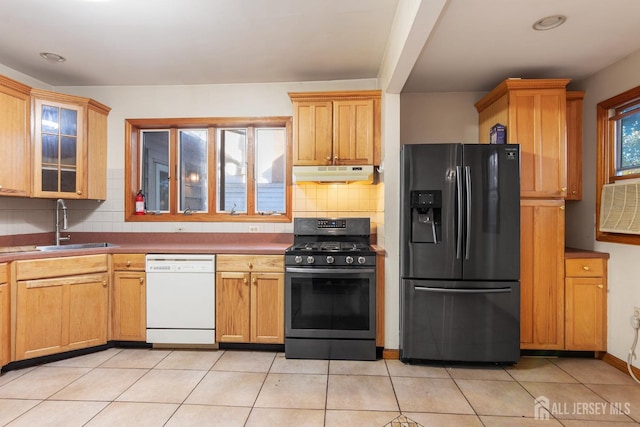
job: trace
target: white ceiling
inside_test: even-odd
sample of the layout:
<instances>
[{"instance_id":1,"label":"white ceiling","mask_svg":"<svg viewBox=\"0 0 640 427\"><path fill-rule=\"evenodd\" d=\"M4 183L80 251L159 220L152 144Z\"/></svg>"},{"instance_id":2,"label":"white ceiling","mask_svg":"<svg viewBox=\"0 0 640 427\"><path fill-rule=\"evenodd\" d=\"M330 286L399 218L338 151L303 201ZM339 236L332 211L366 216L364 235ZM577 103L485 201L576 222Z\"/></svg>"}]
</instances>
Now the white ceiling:
<instances>
[{"instance_id":1,"label":"white ceiling","mask_svg":"<svg viewBox=\"0 0 640 427\"><path fill-rule=\"evenodd\" d=\"M431 0L33 0L3 0L0 4L0 63L53 86L199 84L337 80L375 78L379 75L390 35L401 27L393 27L398 4L409 10ZM440 0L446 3L410 73L403 90L412 92L459 91L487 91L506 77L540 78L567 77L580 80L640 49L640 0ZM564 14L569 19L561 28L545 32L535 32L530 28L535 20L553 14ZM430 29L435 17L417 13L410 31L418 32ZM64 63L49 64L38 55L44 51L57 53L68 58Z\"/></svg>"}]
</instances>

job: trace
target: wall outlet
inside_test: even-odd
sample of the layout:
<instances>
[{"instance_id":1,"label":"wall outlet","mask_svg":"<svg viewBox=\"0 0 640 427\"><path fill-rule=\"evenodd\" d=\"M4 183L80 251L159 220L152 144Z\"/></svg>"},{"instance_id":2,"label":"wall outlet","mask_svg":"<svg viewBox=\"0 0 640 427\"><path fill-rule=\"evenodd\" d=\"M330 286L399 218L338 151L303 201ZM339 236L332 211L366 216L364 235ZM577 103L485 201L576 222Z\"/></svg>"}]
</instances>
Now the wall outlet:
<instances>
[{"instance_id":1,"label":"wall outlet","mask_svg":"<svg viewBox=\"0 0 640 427\"><path fill-rule=\"evenodd\" d=\"M185 230L185 228L184 227L180 227L180 226L176 228L176 232L184 232Z\"/></svg>"},{"instance_id":2,"label":"wall outlet","mask_svg":"<svg viewBox=\"0 0 640 427\"><path fill-rule=\"evenodd\" d=\"M249 232L259 232L259 226L249 226ZM640 314L640 311L639 312Z\"/></svg>"}]
</instances>

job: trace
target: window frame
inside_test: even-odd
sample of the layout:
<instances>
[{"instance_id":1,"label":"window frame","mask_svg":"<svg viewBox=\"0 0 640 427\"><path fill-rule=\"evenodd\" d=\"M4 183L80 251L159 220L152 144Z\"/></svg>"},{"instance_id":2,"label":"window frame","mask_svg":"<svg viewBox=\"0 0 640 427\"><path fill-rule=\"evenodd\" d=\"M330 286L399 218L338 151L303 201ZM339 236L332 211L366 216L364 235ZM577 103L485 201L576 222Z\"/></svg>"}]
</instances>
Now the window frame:
<instances>
[{"instance_id":1,"label":"window frame","mask_svg":"<svg viewBox=\"0 0 640 427\"><path fill-rule=\"evenodd\" d=\"M597 138L596 217L596 241L640 245L640 235L634 235L600 231L600 202L603 185L625 180L640 178L640 173L624 175L616 175L616 154L618 141L615 121L609 120L612 116L612 111L636 101L640 104L640 85L597 104L597 124L596 128Z\"/></svg>"},{"instance_id":2,"label":"window frame","mask_svg":"<svg viewBox=\"0 0 640 427\"><path fill-rule=\"evenodd\" d=\"M275 223L292 222L292 119L289 115L274 117L234 117L125 119L125 145L124 210L125 222L270 222ZM247 213L217 212L217 171L216 130L220 128L247 128L248 133L254 133L255 128L274 128L281 127L286 128L285 166L285 212L277 215L266 215L256 212L253 200L255 196L255 177L251 174L247 180ZM170 177L169 181L170 191L169 211L158 214L135 215L135 196L140 188L141 143L141 131L165 129L170 130L169 157ZM208 129L208 189L208 212L195 212L186 214L178 211L178 188L179 184L177 172L178 164L178 131L187 129ZM248 158L250 163L249 170L253 170L254 155L252 151Z\"/></svg>"}]
</instances>

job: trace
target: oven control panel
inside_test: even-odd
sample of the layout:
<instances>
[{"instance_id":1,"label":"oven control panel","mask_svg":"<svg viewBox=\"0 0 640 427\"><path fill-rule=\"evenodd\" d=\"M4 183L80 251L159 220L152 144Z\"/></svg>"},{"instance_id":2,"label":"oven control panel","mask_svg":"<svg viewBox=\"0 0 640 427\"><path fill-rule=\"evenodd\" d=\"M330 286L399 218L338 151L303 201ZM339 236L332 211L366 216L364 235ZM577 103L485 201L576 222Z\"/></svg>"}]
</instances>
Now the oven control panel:
<instances>
[{"instance_id":1,"label":"oven control panel","mask_svg":"<svg viewBox=\"0 0 640 427\"><path fill-rule=\"evenodd\" d=\"M346 228L346 220L344 219L318 219L317 222L317 228L322 229L342 229Z\"/></svg>"},{"instance_id":2,"label":"oven control panel","mask_svg":"<svg viewBox=\"0 0 640 427\"><path fill-rule=\"evenodd\" d=\"M319 254L314 254L312 255L286 255L285 260L285 265L290 266L319 267L346 267L350 268L365 267L371 267L376 265L376 256L368 254L358 255L359 254L345 255L335 254L331 255Z\"/></svg>"}]
</instances>

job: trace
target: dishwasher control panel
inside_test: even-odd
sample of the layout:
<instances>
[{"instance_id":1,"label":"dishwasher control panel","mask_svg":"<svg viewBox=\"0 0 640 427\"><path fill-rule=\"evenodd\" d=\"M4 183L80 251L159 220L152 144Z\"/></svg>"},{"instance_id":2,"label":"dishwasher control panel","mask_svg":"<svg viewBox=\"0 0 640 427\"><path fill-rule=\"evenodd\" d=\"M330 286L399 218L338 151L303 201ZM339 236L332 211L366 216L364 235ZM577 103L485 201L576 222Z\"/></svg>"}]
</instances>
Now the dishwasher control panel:
<instances>
[{"instance_id":1,"label":"dishwasher control panel","mask_svg":"<svg viewBox=\"0 0 640 427\"><path fill-rule=\"evenodd\" d=\"M184 254L150 254L146 256L146 273L198 273L215 272L215 255Z\"/></svg>"}]
</instances>

